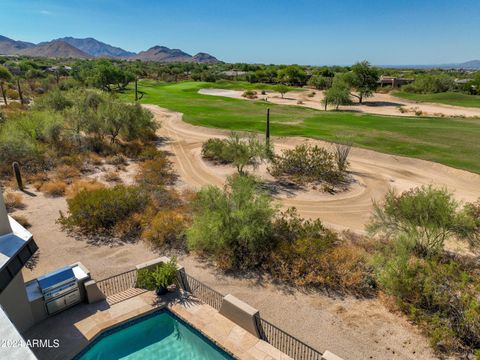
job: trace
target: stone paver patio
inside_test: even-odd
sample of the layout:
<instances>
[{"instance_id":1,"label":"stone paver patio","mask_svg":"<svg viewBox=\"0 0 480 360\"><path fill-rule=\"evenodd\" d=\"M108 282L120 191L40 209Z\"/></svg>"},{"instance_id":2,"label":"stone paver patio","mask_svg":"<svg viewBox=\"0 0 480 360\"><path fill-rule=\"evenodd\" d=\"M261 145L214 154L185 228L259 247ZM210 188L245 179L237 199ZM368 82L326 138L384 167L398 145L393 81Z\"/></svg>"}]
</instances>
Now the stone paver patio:
<instances>
[{"instance_id":1,"label":"stone paver patio","mask_svg":"<svg viewBox=\"0 0 480 360\"><path fill-rule=\"evenodd\" d=\"M158 309L166 307L171 311L197 329L215 343L239 359L251 360L286 359L291 359L269 344L259 339L231 321L219 314L216 310L192 297L186 297L175 292L159 298L152 292L147 292L112 305L105 301L94 304L81 304L62 313L47 319L29 330L24 335L24 339L59 339L60 348L33 348L32 350L39 359L57 360L70 359L82 350L91 341L103 331L130 320L147 314Z\"/></svg>"}]
</instances>

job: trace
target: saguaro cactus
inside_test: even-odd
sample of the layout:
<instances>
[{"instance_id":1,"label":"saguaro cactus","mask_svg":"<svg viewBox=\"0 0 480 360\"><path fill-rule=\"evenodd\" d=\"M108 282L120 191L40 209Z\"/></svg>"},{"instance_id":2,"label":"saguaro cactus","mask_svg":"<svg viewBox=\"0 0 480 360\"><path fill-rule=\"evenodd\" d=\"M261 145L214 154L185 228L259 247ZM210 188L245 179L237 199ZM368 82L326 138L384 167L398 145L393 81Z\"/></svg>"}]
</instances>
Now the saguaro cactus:
<instances>
[{"instance_id":1,"label":"saguaro cactus","mask_svg":"<svg viewBox=\"0 0 480 360\"><path fill-rule=\"evenodd\" d=\"M20 170L20 167L17 161L12 163L13 170L17 183L19 189L22 190L24 189L23 183Z\"/></svg>"}]
</instances>

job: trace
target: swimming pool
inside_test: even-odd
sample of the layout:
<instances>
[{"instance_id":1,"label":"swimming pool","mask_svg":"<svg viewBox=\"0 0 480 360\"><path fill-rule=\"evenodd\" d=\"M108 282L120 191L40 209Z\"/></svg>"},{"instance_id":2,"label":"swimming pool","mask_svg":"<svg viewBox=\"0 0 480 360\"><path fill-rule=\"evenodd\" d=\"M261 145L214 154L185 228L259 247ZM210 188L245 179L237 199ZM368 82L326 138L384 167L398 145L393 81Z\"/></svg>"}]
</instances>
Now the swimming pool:
<instances>
[{"instance_id":1,"label":"swimming pool","mask_svg":"<svg viewBox=\"0 0 480 360\"><path fill-rule=\"evenodd\" d=\"M182 359L205 360L235 359L214 344L199 332L167 310L161 310L144 317L134 320L105 332L76 357L77 360L102 360L125 359L131 360L140 359L147 359L178 360Z\"/></svg>"}]
</instances>

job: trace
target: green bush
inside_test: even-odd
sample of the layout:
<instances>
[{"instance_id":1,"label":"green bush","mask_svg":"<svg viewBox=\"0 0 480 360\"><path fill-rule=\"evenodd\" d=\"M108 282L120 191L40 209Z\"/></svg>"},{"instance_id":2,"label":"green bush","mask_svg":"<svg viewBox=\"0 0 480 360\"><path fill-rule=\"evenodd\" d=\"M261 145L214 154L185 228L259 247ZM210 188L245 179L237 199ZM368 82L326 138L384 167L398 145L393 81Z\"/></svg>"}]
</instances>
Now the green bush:
<instances>
[{"instance_id":1,"label":"green bush","mask_svg":"<svg viewBox=\"0 0 480 360\"><path fill-rule=\"evenodd\" d=\"M49 92L43 96L37 101L35 103L35 108L41 110L46 110L61 111L73 106L73 101L71 100L61 92L57 90L58 91L53 91Z\"/></svg>"},{"instance_id":2,"label":"green bush","mask_svg":"<svg viewBox=\"0 0 480 360\"><path fill-rule=\"evenodd\" d=\"M281 155L275 159L270 169L270 173L276 177L285 176L299 183L313 183L325 181L332 184L335 184L343 180L342 172L338 170L336 166L335 155L320 147L304 144L296 146L294 149L283 150Z\"/></svg>"},{"instance_id":3,"label":"green bush","mask_svg":"<svg viewBox=\"0 0 480 360\"><path fill-rule=\"evenodd\" d=\"M425 94L430 93L438 93L450 91L456 88L455 82L453 77L444 74L440 75L425 74L420 76L416 77L414 82L410 84L403 86L402 89L403 91L413 93L421 93Z\"/></svg>"},{"instance_id":4,"label":"green bush","mask_svg":"<svg viewBox=\"0 0 480 360\"><path fill-rule=\"evenodd\" d=\"M236 176L229 179L225 189L209 186L201 190L193 202L193 222L191 227L187 232L187 241L190 249L207 254L213 257L221 268L228 269L245 269L259 266L268 257L274 245L272 236L273 232L272 219L275 213L275 209L272 204L269 196L259 191L256 182L248 176Z\"/></svg>"},{"instance_id":5,"label":"green bush","mask_svg":"<svg viewBox=\"0 0 480 360\"><path fill-rule=\"evenodd\" d=\"M77 228L86 233L93 234L100 232L111 233L116 225L126 219L132 214L136 212L141 212L145 207L148 201L147 195L137 187L131 186L118 185L112 188L106 188L93 190L89 191L85 190L81 191L72 198L67 200L68 210L67 216L61 215L60 222L67 227Z\"/></svg>"},{"instance_id":6,"label":"green bush","mask_svg":"<svg viewBox=\"0 0 480 360\"><path fill-rule=\"evenodd\" d=\"M246 174L245 167L249 165L256 168L263 159L266 159L268 154L272 152L272 150L267 148L266 144L259 141L257 137L253 135L243 136L236 132L232 132L227 139L210 139L202 145L202 156L208 159L223 163L231 163L236 167L239 174Z\"/></svg>"},{"instance_id":7,"label":"green bush","mask_svg":"<svg viewBox=\"0 0 480 360\"><path fill-rule=\"evenodd\" d=\"M453 259L439 257L426 259L415 256L415 243L406 237L401 237L385 249L382 255L376 257L375 265L378 281L382 289L389 294L394 296L401 308L411 316L414 321L423 325L428 333L435 348L440 351L453 351L457 352L472 349L480 348L480 302L478 296L480 289L480 279L478 275L478 269L465 268L461 263Z\"/></svg>"},{"instance_id":8,"label":"green bush","mask_svg":"<svg viewBox=\"0 0 480 360\"><path fill-rule=\"evenodd\" d=\"M358 245L342 241L337 234L324 227L320 220L306 220L299 217L295 210L291 209L277 216L274 225L274 230L277 246L273 252L271 258L266 264L272 276L297 285L303 285L337 291L344 293L352 293L359 296L371 296L375 291L375 284L368 261L368 255L365 249Z\"/></svg>"},{"instance_id":9,"label":"green bush","mask_svg":"<svg viewBox=\"0 0 480 360\"><path fill-rule=\"evenodd\" d=\"M226 143L224 140L216 138L209 138L202 146L202 156L207 159L210 160L221 163L231 163L232 161L228 156L226 149Z\"/></svg>"},{"instance_id":10,"label":"green bush","mask_svg":"<svg viewBox=\"0 0 480 360\"><path fill-rule=\"evenodd\" d=\"M472 245L477 245L480 231L480 221L477 213L478 209L474 204L468 204L462 209L460 205L446 189L437 189L430 186L424 186L397 195L393 190L388 192L383 203L374 203L374 211L367 229L371 234L382 234L388 237L397 237L403 235L415 243L415 249L419 255L437 254L442 251L446 240L452 238L469 240Z\"/></svg>"},{"instance_id":11,"label":"green bush","mask_svg":"<svg viewBox=\"0 0 480 360\"><path fill-rule=\"evenodd\" d=\"M176 258L172 258L169 262L160 264L153 269L142 269L138 271L136 287L145 289L151 291L160 288L166 288L171 285L175 283L176 279L177 269L176 262Z\"/></svg>"}]
</instances>

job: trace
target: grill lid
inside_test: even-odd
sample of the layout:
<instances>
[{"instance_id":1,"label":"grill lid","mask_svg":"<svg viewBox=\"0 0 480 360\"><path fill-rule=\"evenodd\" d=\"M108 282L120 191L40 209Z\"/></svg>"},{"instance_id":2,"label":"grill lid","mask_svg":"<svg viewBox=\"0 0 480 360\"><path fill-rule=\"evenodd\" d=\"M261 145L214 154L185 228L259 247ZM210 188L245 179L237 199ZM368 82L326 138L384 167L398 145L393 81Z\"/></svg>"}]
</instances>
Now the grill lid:
<instances>
[{"instance_id":1,"label":"grill lid","mask_svg":"<svg viewBox=\"0 0 480 360\"><path fill-rule=\"evenodd\" d=\"M72 279L75 279L75 276L71 266L65 266L54 271L41 276L37 279L40 289L44 291L48 289L57 284L60 284Z\"/></svg>"}]
</instances>

